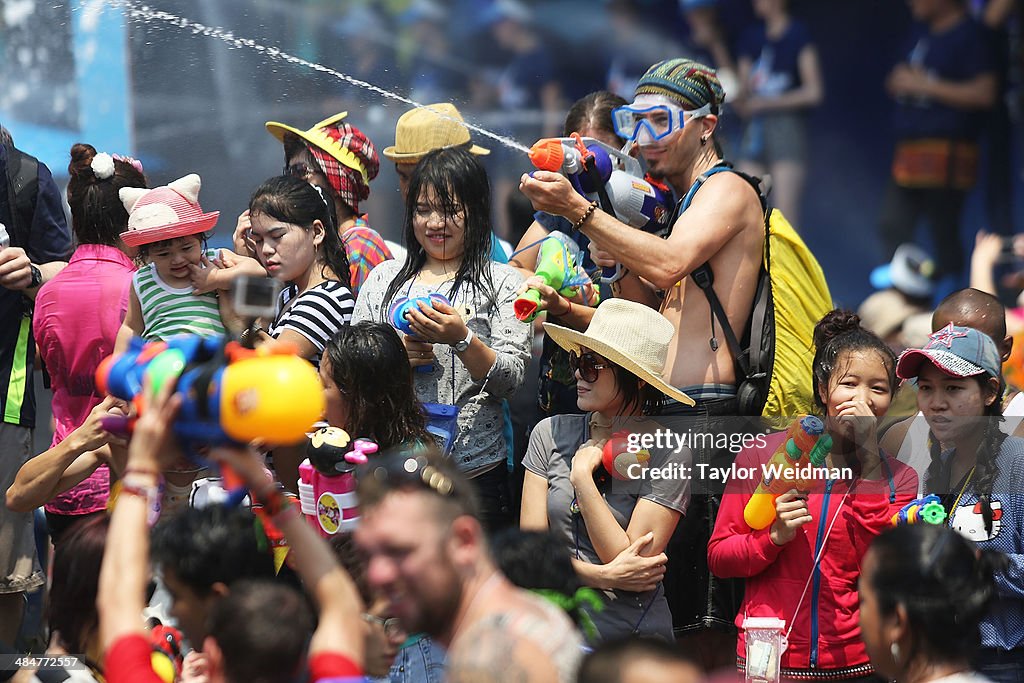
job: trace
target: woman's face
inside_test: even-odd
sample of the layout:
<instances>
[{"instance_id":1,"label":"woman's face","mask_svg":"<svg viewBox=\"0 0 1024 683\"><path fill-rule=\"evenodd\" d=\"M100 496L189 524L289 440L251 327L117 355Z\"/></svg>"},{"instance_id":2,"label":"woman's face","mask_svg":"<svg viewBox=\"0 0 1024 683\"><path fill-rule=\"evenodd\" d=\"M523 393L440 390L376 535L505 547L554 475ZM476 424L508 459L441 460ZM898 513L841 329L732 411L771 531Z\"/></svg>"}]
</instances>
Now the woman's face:
<instances>
[{"instance_id":1,"label":"woman's face","mask_svg":"<svg viewBox=\"0 0 1024 683\"><path fill-rule=\"evenodd\" d=\"M413 211L413 225L415 238L431 259L442 262L463 257L465 249L466 216L463 207L459 207L458 212L451 216L446 215L446 210L432 186L421 190Z\"/></svg>"},{"instance_id":2,"label":"woman's face","mask_svg":"<svg viewBox=\"0 0 1024 683\"><path fill-rule=\"evenodd\" d=\"M603 357L584 347L580 349L579 367L575 372L577 383L578 406L581 410L600 413L606 416L613 416L621 414L622 400L612 363ZM593 381L588 381L585 376L593 378Z\"/></svg>"},{"instance_id":3,"label":"woman's face","mask_svg":"<svg viewBox=\"0 0 1024 683\"><path fill-rule=\"evenodd\" d=\"M323 224L317 219L308 230L301 226L280 221L263 213L251 214L251 234L260 261L274 279L287 283L295 282L306 276L316 263L318 246L322 243L325 234Z\"/></svg>"},{"instance_id":4,"label":"woman's face","mask_svg":"<svg viewBox=\"0 0 1024 683\"><path fill-rule=\"evenodd\" d=\"M869 550L864 559L858 585L859 605L859 620L862 638L871 662L879 673L892 680L897 673L890 649L892 642L892 617L884 617L880 612L877 595L872 583L877 563L875 554Z\"/></svg>"},{"instance_id":5,"label":"woman's face","mask_svg":"<svg viewBox=\"0 0 1024 683\"><path fill-rule=\"evenodd\" d=\"M953 444L984 426L983 416L986 408L995 401L998 390L998 380L990 377L984 388L974 377L961 378L953 377L944 373L931 363L923 363L918 378L917 403L936 438L943 444Z\"/></svg>"},{"instance_id":6,"label":"woman's face","mask_svg":"<svg viewBox=\"0 0 1024 683\"><path fill-rule=\"evenodd\" d=\"M840 353L836 360L836 364L828 384L827 393L823 398L829 423L829 430L834 434L852 436L854 425L847 421L840 423L830 418L837 418L853 403L863 403L875 418L884 416L888 410L892 397L889 373L883 358L879 353L873 350L853 350Z\"/></svg>"},{"instance_id":7,"label":"woman's face","mask_svg":"<svg viewBox=\"0 0 1024 683\"><path fill-rule=\"evenodd\" d=\"M327 353L322 355L319 371L319 375L323 390L325 402L324 418L330 426L342 429L348 429L350 406L347 395L336 384L332 375L333 369Z\"/></svg>"}]
</instances>

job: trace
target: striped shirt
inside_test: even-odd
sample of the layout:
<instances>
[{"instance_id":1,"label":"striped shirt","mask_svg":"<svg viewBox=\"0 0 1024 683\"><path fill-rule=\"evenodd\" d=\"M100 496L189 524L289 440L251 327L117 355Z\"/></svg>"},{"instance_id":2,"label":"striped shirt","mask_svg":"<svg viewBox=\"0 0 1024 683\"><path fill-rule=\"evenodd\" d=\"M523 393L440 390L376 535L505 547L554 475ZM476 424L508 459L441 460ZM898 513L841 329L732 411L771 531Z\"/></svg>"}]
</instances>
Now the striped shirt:
<instances>
[{"instance_id":1,"label":"striped shirt","mask_svg":"<svg viewBox=\"0 0 1024 683\"><path fill-rule=\"evenodd\" d=\"M342 326L350 323L354 305L354 299L348 287L337 281L327 280L309 289L296 297L296 287L292 285L283 290L280 295L278 307L279 312L275 321L270 327L267 333L276 338L286 330L292 330L309 340L317 349L317 357L311 360L318 366L320 356L329 340Z\"/></svg>"},{"instance_id":2,"label":"striped shirt","mask_svg":"<svg viewBox=\"0 0 1024 683\"><path fill-rule=\"evenodd\" d=\"M165 340L175 335L190 334L213 336L225 334L225 328L220 317L217 294L213 293L194 295L192 287L176 288L170 286L162 280L156 270L155 265L151 263L138 270L133 277L133 286L142 310L144 328L141 336L148 340ZM206 250L207 259L217 258L217 250Z\"/></svg>"}]
</instances>

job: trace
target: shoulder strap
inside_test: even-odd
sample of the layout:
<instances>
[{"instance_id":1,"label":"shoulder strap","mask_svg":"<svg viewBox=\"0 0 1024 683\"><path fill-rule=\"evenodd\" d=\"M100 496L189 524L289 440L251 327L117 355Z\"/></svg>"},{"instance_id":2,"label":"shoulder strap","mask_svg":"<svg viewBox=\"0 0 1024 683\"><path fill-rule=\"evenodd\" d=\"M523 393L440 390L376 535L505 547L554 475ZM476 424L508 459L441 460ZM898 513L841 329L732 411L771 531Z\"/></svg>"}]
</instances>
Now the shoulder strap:
<instances>
[{"instance_id":1,"label":"shoulder strap","mask_svg":"<svg viewBox=\"0 0 1024 683\"><path fill-rule=\"evenodd\" d=\"M10 228L12 244L25 248L29 242L27 232L31 225L25 225L22 216L22 211L31 211L38 185L38 160L30 155L24 153L9 145L4 145L6 161L8 200L12 224Z\"/></svg>"},{"instance_id":2,"label":"shoulder strap","mask_svg":"<svg viewBox=\"0 0 1024 683\"><path fill-rule=\"evenodd\" d=\"M709 262L705 262L689 274L704 293L711 310L712 335L709 341L712 350L717 352L719 345L713 329L716 318L721 326L735 361L745 378L766 371L760 367L760 354L755 352L752 367L750 355L746 354L741 347L740 342L730 324L724 309L713 288L714 276ZM731 172L737 174L749 183L758 194L764 214L765 242L765 257L762 262L767 263L770 255L768 248L768 214L767 202L758 179L735 170L730 163L724 161L700 175L680 202L678 212L680 214L688 208L695 194L709 177L720 172ZM750 349L761 349L763 324L768 312L769 291L765 291L764 278L760 278L751 315L751 330Z\"/></svg>"}]
</instances>

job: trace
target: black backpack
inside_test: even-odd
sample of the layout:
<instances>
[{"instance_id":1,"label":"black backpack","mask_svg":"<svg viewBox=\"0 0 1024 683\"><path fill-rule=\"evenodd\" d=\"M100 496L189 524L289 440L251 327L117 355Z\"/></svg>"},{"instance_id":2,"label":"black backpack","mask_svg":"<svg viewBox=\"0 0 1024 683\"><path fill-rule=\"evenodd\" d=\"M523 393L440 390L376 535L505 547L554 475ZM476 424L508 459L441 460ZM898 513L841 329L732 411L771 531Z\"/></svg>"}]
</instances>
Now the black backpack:
<instances>
[{"instance_id":1,"label":"black backpack","mask_svg":"<svg viewBox=\"0 0 1024 683\"><path fill-rule=\"evenodd\" d=\"M4 143L7 177L7 195L11 224L7 225L12 245L24 248L29 244L28 233L30 229L38 190L38 159Z\"/></svg>"}]
</instances>

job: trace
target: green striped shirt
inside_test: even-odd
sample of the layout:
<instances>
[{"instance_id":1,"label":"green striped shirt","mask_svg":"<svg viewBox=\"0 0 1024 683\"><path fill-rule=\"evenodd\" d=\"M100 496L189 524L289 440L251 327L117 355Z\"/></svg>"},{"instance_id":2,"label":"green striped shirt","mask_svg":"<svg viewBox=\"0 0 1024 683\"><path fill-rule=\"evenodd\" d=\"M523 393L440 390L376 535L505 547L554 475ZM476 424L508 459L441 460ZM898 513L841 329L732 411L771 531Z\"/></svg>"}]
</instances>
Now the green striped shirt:
<instances>
[{"instance_id":1,"label":"green striped shirt","mask_svg":"<svg viewBox=\"0 0 1024 683\"><path fill-rule=\"evenodd\" d=\"M175 335L192 334L207 336L224 335L225 329L220 317L217 295L213 293L194 295L191 287L175 288L168 285L159 277L154 264L148 264L136 272L133 278L133 287L140 303L144 322L143 338L147 340L165 340ZM216 257L216 250L208 250L207 257L211 259Z\"/></svg>"}]
</instances>

